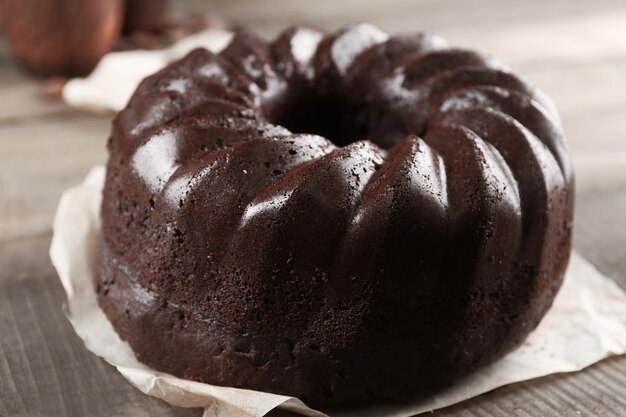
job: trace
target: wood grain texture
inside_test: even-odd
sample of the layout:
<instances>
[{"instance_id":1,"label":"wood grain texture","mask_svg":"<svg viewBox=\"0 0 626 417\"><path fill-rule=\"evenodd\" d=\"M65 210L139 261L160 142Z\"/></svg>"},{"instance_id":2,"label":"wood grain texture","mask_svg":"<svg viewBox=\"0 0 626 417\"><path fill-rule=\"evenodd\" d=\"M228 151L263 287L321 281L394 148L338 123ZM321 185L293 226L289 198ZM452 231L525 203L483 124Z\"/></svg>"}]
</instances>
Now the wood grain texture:
<instances>
[{"instance_id":1,"label":"wood grain texture","mask_svg":"<svg viewBox=\"0 0 626 417\"><path fill-rule=\"evenodd\" d=\"M0 291L0 416L112 416L117 415L140 416L184 416L197 415L197 410L189 410L170 406L162 401L147 397L131 386L110 366L86 350L66 319L61 308L66 296L47 257L50 234L21 241L21 249L36 261L32 266L25 263L9 279L2 273ZM7 263L2 246L2 266Z\"/></svg>"},{"instance_id":2,"label":"wood grain texture","mask_svg":"<svg viewBox=\"0 0 626 417\"><path fill-rule=\"evenodd\" d=\"M626 112L626 4L621 0L533 0L521 2L486 0L402 0L290 1L219 0L208 3L196 0L175 3L186 10L209 10L270 37L293 22L310 22L329 30L353 21L370 21L390 31L427 30L441 34L454 43L490 51L539 84L554 98L561 112L577 170L578 191L575 224L575 247L604 273L626 288L626 126L622 117ZM201 416L201 410L177 408L139 392L126 382L113 368L86 350L63 315L64 293L48 258L53 213L62 190L81 181L90 166L106 160L105 144L111 119L76 112L58 103L43 101L37 97L38 84L17 72L0 40L0 416ZM432 414L438 416L626 416L626 356L604 361L576 374L555 375L502 388ZM274 412L273 416L286 416L290 413Z\"/></svg>"},{"instance_id":3,"label":"wood grain texture","mask_svg":"<svg viewBox=\"0 0 626 417\"><path fill-rule=\"evenodd\" d=\"M2 157L0 178L0 242L8 242L35 234L49 232L57 201L64 188L77 184L93 164L104 163L106 159L105 146L109 131L110 122L108 118L96 117L73 112L17 120L0 124L0 153Z\"/></svg>"},{"instance_id":4,"label":"wood grain texture","mask_svg":"<svg viewBox=\"0 0 626 417\"><path fill-rule=\"evenodd\" d=\"M123 380L116 370L89 352L74 333L61 308L65 296L55 272L47 257L51 234L45 233L9 243L0 244L0 338L0 416L197 416L201 411L173 407L160 400L143 395ZM626 416L626 356L606 360L580 373L551 376L506 387L458 405L435 412L435 416L567 416L571 415L602 416ZM624 235L626 204L626 188L617 192L584 194L578 197L578 214L575 227L578 249L605 273L616 278L626 289L626 257L619 251L601 250L601 248L624 248L626 239ZM598 206L609 221L597 221Z\"/></svg>"}]
</instances>

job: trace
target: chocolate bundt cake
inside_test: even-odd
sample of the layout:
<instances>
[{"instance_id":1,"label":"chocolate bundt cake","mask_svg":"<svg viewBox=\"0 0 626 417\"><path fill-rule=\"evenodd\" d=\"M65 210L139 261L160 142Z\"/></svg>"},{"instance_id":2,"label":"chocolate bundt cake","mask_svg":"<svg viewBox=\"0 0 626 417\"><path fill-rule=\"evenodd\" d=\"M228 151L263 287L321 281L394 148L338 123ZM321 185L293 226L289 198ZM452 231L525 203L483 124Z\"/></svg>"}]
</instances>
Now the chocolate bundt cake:
<instances>
[{"instance_id":1,"label":"chocolate bundt cake","mask_svg":"<svg viewBox=\"0 0 626 417\"><path fill-rule=\"evenodd\" d=\"M520 344L548 310L561 284L571 248L574 187L572 166L557 112L548 97L493 58L477 52L451 47L439 37L422 33L391 36L368 24L355 24L330 35L308 27L293 27L268 43L249 33L239 33L220 55L199 49L144 80L113 124L102 207L102 228L96 256L96 287L99 303L120 336L129 343L139 360L159 370L193 380L295 396L312 405L350 404L427 395L490 363Z\"/></svg>"}]
</instances>

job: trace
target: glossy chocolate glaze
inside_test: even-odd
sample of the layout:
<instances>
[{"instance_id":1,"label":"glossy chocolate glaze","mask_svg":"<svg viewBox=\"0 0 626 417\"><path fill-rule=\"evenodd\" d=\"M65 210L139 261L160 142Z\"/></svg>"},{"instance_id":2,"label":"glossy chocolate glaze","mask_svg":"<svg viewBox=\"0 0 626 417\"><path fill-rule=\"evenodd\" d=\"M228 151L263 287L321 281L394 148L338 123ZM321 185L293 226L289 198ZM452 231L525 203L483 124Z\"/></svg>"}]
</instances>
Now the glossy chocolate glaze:
<instances>
[{"instance_id":1,"label":"glossy chocolate glaze","mask_svg":"<svg viewBox=\"0 0 626 417\"><path fill-rule=\"evenodd\" d=\"M388 35L371 25L358 23L330 35L307 27L291 27L270 44L243 32L218 56L200 49L143 81L125 110L115 118L110 140L96 281L99 303L122 338L128 341L139 359L157 369L198 381L297 396L312 405L350 404L426 395L490 363L522 342L549 308L563 278L570 251L574 186L572 165L554 106L545 95L497 61L480 53L449 47L443 39L427 34Z\"/></svg>"}]
</instances>

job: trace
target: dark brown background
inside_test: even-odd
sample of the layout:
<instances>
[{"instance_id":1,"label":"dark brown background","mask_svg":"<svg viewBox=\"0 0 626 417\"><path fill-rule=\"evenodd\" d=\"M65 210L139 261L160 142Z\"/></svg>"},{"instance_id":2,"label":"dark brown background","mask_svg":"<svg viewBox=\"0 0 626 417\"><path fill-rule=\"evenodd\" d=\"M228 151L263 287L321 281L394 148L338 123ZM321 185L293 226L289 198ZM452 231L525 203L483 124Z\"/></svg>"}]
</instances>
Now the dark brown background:
<instances>
[{"instance_id":1,"label":"dark brown background","mask_svg":"<svg viewBox=\"0 0 626 417\"><path fill-rule=\"evenodd\" d=\"M490 51L539 84L554 99L561 112L577 169L578 190L575 229L575 248L626 289L626 4L623 0L471 1L410 0L222 1L203 2L198 1L178 2L176 6L190 10L207 9L270 36L293 22L311 22L329 30L351 21L371 21L390 31L426 29L446 36L452 43ZM62 190L81 181L90 166L106 161L104 146L111 116L95 116L70 109L59 103L37 99L37 83L21 75L9 59L5 46L0 44L0 416L199 416L202 411L177 408L138 392L111 367L86 350L62 314L64 293L47 255L53 214ZM509 386L433 414L439 416L626 416L626 356L606 360L577 374L558 375Z\"/></svg>"}]
</instances>

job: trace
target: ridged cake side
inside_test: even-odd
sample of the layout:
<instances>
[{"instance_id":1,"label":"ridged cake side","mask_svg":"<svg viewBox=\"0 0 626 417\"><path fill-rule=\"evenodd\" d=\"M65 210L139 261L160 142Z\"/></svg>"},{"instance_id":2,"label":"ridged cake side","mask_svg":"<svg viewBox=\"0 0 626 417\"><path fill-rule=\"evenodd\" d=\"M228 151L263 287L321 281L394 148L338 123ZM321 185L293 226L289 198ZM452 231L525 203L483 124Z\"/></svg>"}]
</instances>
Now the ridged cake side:
<instances>
[{"instance_id":1,"label":"ridged cake side","mask_svg":"<svg viewBox=\"0 0 626 417\"><path fill-rule=\"evenodd\" d=\"M100 304L122 338L128 341L141 361L171 374L215 384L262 390L296 396L313 405L353 403L425 395L488 364L518 345L537 324L550 306L563 278L571 247L574 183L571 162L555 108L546 96L493 58L471 51L450 47L443 39L426 33L390 36L369 24L356 24L329 35L308 27L290 28L269 44L248 33L240 33L219 56L200 49L143 81L126 108L115 119L108 146L110 154L102 210L103 226L95 280Z\"/></svg>"}]
</instances>

